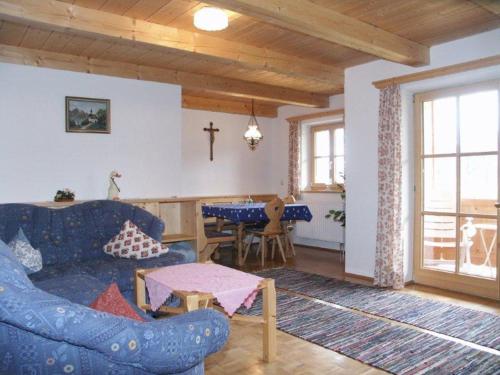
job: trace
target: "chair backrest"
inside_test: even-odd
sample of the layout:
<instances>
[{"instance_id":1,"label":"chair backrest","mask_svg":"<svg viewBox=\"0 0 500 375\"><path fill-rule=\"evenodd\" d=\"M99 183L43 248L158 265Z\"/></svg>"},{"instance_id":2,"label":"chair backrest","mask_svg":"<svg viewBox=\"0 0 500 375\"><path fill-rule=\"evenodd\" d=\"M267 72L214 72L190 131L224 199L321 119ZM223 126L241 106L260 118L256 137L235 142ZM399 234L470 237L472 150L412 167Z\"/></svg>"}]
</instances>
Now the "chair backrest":
<instances>
[{"instance_id":1,"label":"chair backrest","mask_svg":"<svg viewBox=\"0 0 500 375\"><path fill-rule=\"evenodd\" d=\"M456 228L454 218L445 216L440 217L434 216L427 216L424 221L424 245L441 248L451 248L456 246L455 233Z\"/></svg>"},{"instance_id":2,"label":"chair backrest","mask_svg":"<svg viewBox=\"0 0 500 375\"><path fill-rule=\"evenodd\" d=\"M277 197L267 203L264 209L267 216L270 222L264 227L264 233L270 234L273 233L278 233L282 232L280 220L283 214L285 209L285 205L283 201L278 197Z\"/></svg>"},{"instance_id":3,"label":"chair backrest","mask_svg":"<svg viewBox=\"0 0 500 375\"><path fill-rule=\"evenodd\" d=\"M104 257L103 246L115 235L120 231L121 227L126 220L130 220L138 226L143 232L157 240L161 240L164 224L161 220L143 209L122 202L105 200L87 202L60 209L53 209L27 204L0 204L0 239L8 243L21 227L32 245L41 251L44 266Z\"/></svg>"},{"instance_id":4,"label":"chair backrest","mask_svg":"<svg viewBox=\"0 0 500 375\"><path fill-rule=\"evenodd\" d=\"M285 196L283 199L284 204L292 204L296 203L296 200L294 196L292 195L287 195L289 196Z\"/></svg>"}]
</instances>

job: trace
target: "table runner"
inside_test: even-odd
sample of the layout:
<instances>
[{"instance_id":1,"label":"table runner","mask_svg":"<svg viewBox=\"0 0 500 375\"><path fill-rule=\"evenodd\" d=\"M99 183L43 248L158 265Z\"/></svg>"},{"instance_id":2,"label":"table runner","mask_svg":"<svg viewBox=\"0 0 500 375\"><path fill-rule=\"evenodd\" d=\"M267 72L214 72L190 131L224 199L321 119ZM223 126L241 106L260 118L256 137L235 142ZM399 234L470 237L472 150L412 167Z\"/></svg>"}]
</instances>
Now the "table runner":
<instances>
[{"instance_id":1,"label":"table runner","mask_svg":"<svg viewBox=\"0 0 500 375\"><path fill-rule=\"evenodd\" d=\"M245 204L222 204L206 205L202 206L202 212L204 216L225 218L236 223L245 222L250 222L267 221L268 219L264 210L266 203L247 203ZM308 222L312 220L312 215L307 205L303 204L286 204L284 212L281 218L281 221L303 220Z\"/></svg>"},{"instance_id":2,"label":"table runner","mask_svg":"<svg viewBox=\"0 0 500 375\"><path fill-rule=\"evenodd\" d=\"M161 306L174 290L178 291L208 293L212 293L217 300L230 317L239 307L243 305L247 308L251 307L258 292L258 286L263 278L216 264L208 264L193 263L164 267L146 274L145 279L152 310L155 311Z\"/></svg>"}]
</instances>

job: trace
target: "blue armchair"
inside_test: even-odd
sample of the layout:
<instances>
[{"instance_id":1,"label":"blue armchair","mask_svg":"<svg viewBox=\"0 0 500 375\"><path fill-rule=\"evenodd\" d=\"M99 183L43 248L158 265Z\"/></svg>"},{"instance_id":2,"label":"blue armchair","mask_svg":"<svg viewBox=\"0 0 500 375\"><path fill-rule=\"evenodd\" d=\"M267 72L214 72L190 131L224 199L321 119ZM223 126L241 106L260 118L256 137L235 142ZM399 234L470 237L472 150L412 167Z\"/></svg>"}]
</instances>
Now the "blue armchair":
<instances>
[{"instance_id":1,"label":"blue armchair","mask_svg":"<svg viewBox=\"0 0 500 375\"><path fill-rule=\"evenodd\" d=\"M222 347L227 339L229 328L226 316L211 310L204 310L157 321L145 316L150 321L142 323L93 310L87 307L111 282L117 282L122 293L130 299L133 294L134 269L155 267L192 262L195 258L189 244L173 244L165 256L144 260L120 259L104 254L101 247L114 235L118 233L123 222L131 220L150 236L160 241L165 224L160 219L141 209L121 202L105 201L94 201L56 210L24 204L0 204L0 375L35 374L87 374L91 375L112 374L202 374L204 358ZM41 250L44 269L28 276L5 243L13 237L21 227L33 246Z\"/></svg>"},{"instance_id":2,"label":"blue armchair","mask_svg":"<svg viewBox=\"0 0 500 375\"><path fill-rule=\"evenodd\" d=\"M6 245L0 240L0 374L89 374L93 375L110 374L204 374L203 361L206 356L219 350L227 340L229 331L227 317L212 310L202 310L167 319L143 323L97 311L46 292L35 287Z\"/></svg>"}]
</instances>

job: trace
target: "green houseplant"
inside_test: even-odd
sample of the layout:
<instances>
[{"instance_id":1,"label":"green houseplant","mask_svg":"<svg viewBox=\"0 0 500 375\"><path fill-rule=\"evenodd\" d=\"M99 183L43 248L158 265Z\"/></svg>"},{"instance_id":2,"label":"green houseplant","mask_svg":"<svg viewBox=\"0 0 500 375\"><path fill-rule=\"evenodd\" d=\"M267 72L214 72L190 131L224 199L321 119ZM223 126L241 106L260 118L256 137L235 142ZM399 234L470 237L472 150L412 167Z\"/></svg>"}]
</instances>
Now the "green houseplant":
<instances>
[{"instance_id":1,"label":"green houseplant","mask_svg":"<svg viewBox=\"0 0 500 375\"><path fill-rule=\"evenodd\" d=\"M340 223L342 227L345 227L346 219L346 217L345 210L329 210L329 213L324 217L327 219L332 219L336 222ZM342 200L345 201L346 191L345 192L345 187L343 184L339 184L337 185L340 191Z\"/></svg>"}]
</instances>

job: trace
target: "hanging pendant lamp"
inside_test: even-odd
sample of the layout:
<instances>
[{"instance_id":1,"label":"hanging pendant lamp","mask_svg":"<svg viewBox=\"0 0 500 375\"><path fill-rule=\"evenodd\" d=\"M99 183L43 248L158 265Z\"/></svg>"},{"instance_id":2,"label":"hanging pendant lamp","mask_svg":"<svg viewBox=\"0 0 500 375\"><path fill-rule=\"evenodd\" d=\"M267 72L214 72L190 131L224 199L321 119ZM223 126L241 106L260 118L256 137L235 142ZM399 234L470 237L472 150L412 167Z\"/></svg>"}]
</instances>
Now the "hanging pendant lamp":
<instances>
[{"instance_id":1,"label":"hanging pendant lamp","mask_svg":"<svg viewBox=\"0 0 500 375\"><path fill-rule=\"evenodd\" d=\"M254 113L254 101L252 98L251 107L251 116L248 123L248 128L244 134L244 138L249 146L250 150L254 151L259 143L263 138L263 136L259 128L258 122Z\"/></svg>"}]
</instances>

